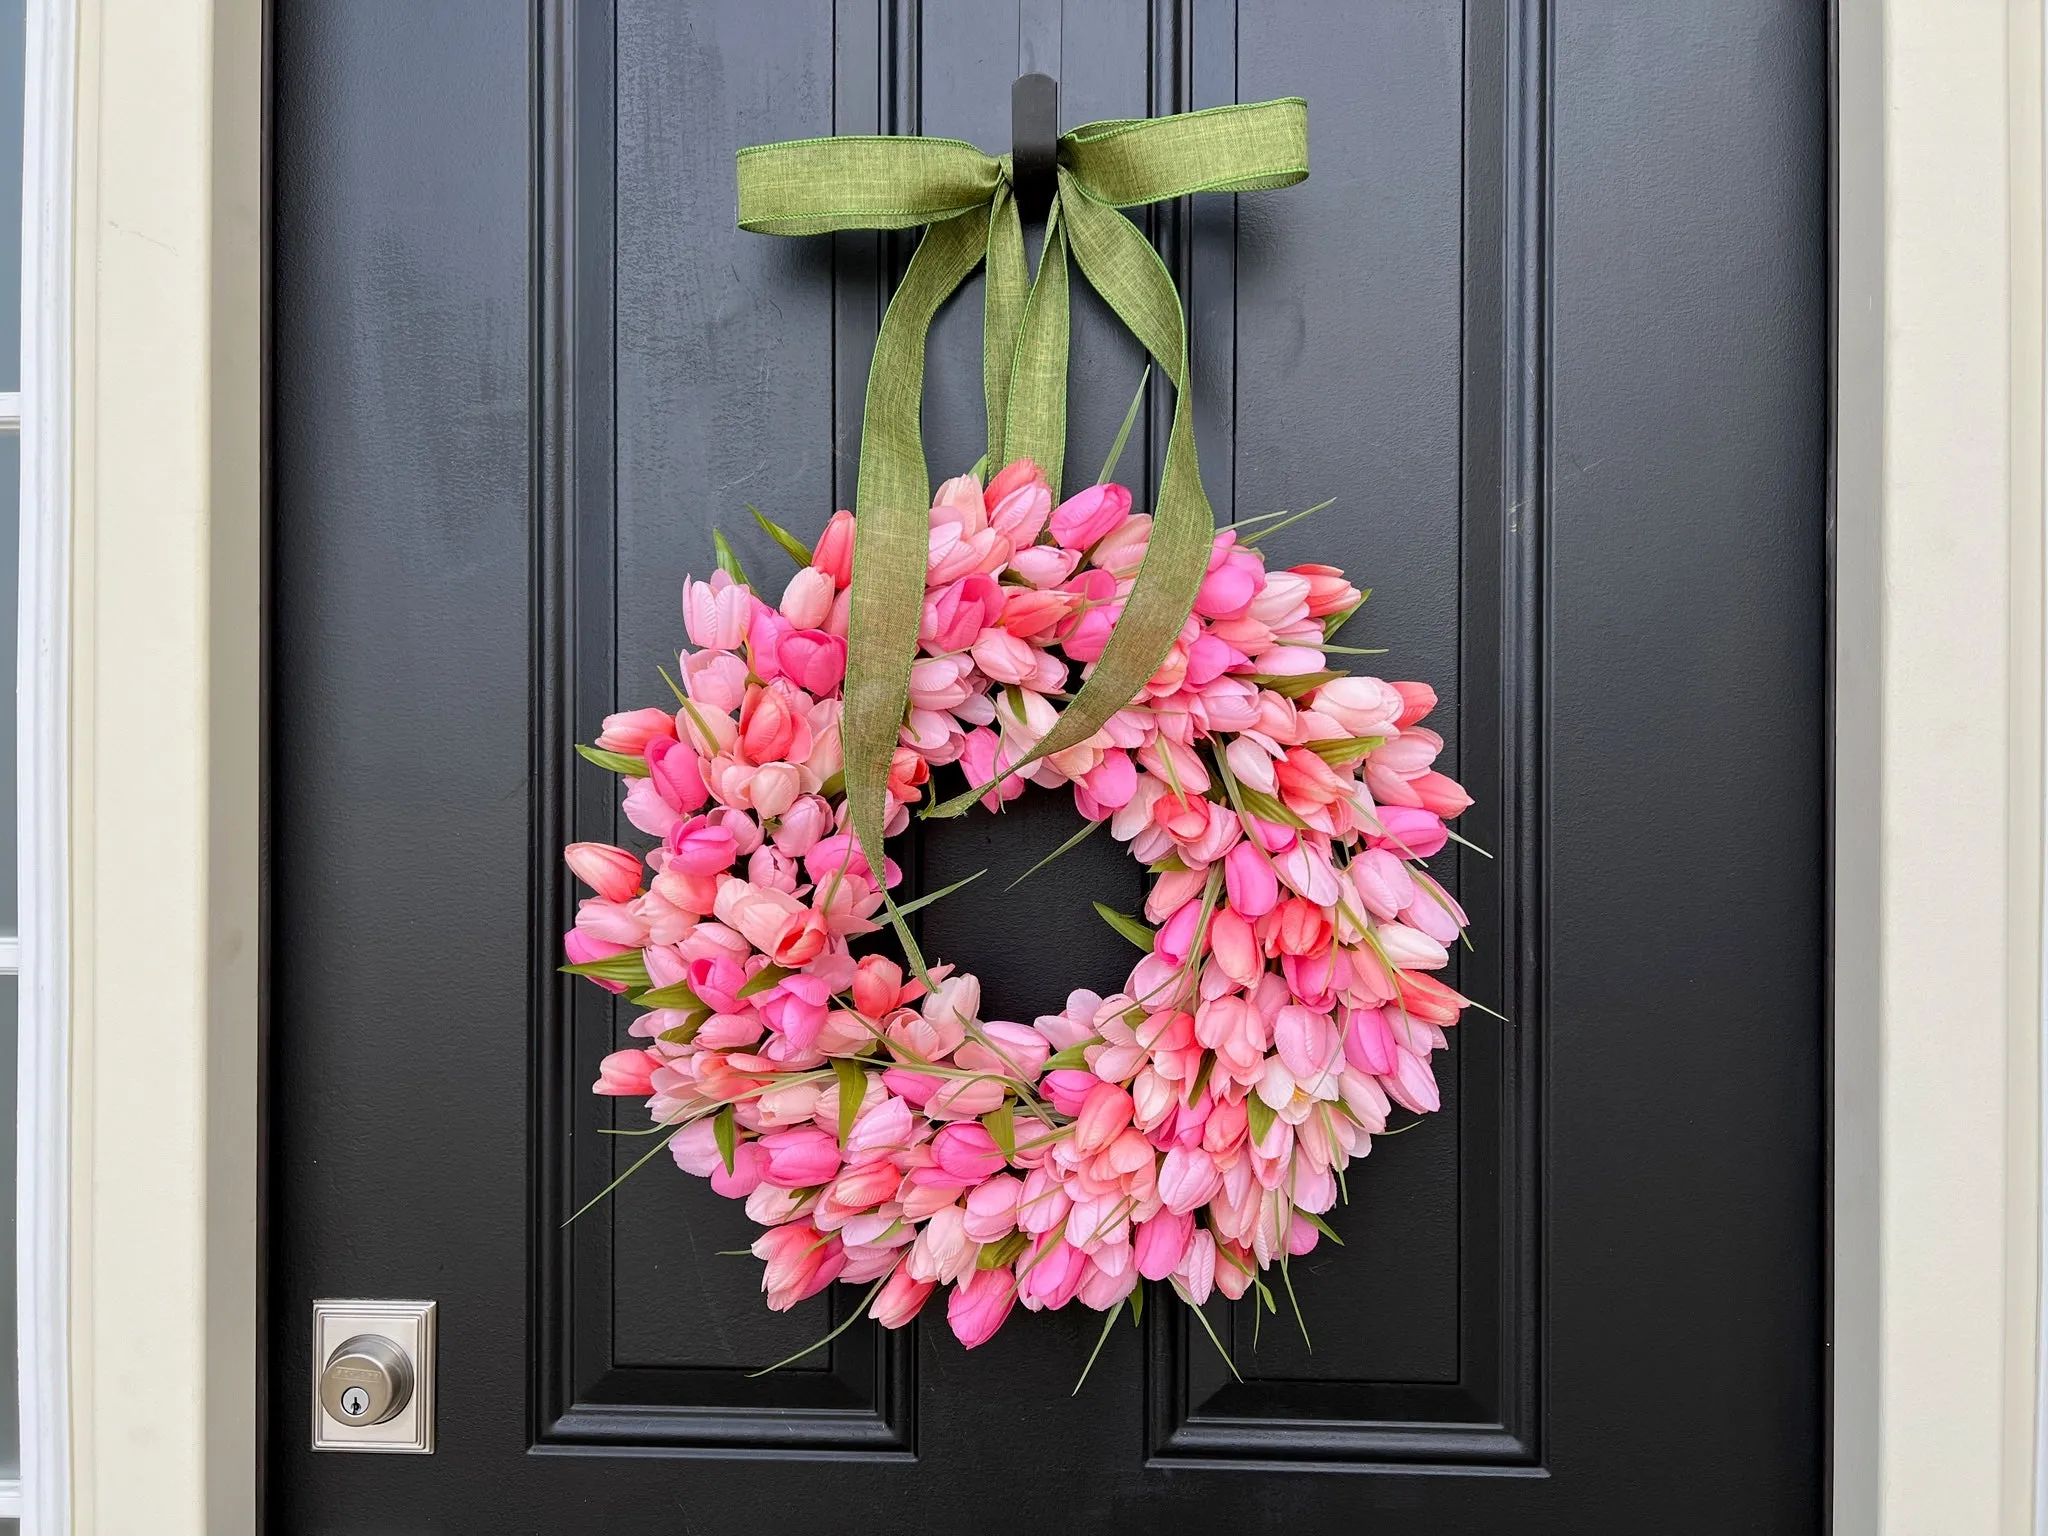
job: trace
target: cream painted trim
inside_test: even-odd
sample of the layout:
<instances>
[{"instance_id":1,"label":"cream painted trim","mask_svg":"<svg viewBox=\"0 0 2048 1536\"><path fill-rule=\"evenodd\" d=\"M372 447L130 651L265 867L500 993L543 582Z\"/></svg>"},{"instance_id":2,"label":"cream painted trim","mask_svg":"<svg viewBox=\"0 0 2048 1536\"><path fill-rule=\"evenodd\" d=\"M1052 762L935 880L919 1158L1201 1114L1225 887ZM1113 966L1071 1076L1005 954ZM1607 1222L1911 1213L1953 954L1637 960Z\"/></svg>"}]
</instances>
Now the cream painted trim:
<instances>
[{"instance_id":1,"label":"cream painted trim","mask_svg":"<svg viewBox=\"0 0 2048 1536\"><path fill-rule=\"evenodd\" d=\"M74 1530L209 1536L254 1530L258 1424L257 1037L260 592L261 13L259 0L79 0L72 748L73 1004L72 1338Z\"/></svg>"},{"instance_id":2,"label":"cream painted trim","mask_svg":"<svg viewBox=\"0 0 2048 1536\"><path fill-rule=\"evenodd\" d=\"M1882 376L1876 565L1880 577L1877 822L1880 833L1875 948L1838 948L1838 976L1874 970L1877 1164L1876 1411L1875 1530L1907 1536L1989 1536L2031 1528L2039 1238L2042 578L2040 564L2039 0L1941 5L1885 0L1881 80L1857 86L1882 100ZM1841 1017L1838 1084L1868 1067L1843 1058L1872 1036L1863 1020ZM1842 11L1864 61L1875 8L1861 3ZM1861 1181L1866 1171L1837 1158L1838 1181ZM1844 436L1844 459L1873 445ZM1874 147L1844 140L1845 161ZM1869 509L1844 505L1843 528Z\"/></svg>"}]
</instances>

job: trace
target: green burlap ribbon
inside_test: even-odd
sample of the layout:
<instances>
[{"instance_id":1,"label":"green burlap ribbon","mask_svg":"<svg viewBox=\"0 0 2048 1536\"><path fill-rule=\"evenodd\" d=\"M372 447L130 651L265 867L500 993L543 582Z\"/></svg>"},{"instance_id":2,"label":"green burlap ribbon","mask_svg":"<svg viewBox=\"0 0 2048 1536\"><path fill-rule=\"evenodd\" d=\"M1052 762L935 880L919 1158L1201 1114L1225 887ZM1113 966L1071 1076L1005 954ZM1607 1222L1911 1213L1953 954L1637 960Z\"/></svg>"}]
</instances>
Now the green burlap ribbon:
<instances>
[{"instance_id":1,"label":"green burlap ribbon","mask_svg":"<svg viewBox=\"0 0 2048 1536\"><path fill-rule=\"evenodd\" d=\"M1307 176L1306 102L1289 98L1160 118L1104 121L1077 128L1058 140L1057 187L1036 279L1029 274L1009 162L955 139L850 136L785 142L742 149L738 156L738 223L742 229L784 236L929 225L879 326L865 404L857 490L849 644L842 735L852 827L873 869L881 869L887 778L905 712L924 592L931 488L921 440L921 404L927 334L938 309L978 265L986 264L984 381L990 466L1031 457L1058 494L1065 451L1069 258L1158 363L1176 391L1149 546L1123 610L1093 670L1048 734L1003 776L1090 737L1156 673L1192 609L1213 539L1214 517L1200 481L1188 399L1186 321L1173 280L1148 240L1119 210L1202 192L1237 192L1290 186ZM925 813L957 815L990 786L981 785Z\"/></svg>"}]
</instances>

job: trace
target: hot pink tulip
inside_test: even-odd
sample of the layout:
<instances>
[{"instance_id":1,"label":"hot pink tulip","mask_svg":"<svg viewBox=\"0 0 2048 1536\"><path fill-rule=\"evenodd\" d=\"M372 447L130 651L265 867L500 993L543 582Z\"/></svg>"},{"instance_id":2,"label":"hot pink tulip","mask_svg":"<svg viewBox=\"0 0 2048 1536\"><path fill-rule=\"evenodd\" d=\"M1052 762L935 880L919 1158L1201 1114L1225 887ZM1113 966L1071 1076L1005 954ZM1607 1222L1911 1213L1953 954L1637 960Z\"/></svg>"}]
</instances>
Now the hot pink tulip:
<instances>
[{"instance_id":1,"label":"hot pink tulip","mask_svg":"<svg viewBox=\"0 0 2048 1536\"><path fill-rule=\"evenodd\" d=\"M933 1140L932 1147L937 1166L953 1177L967 1184L979 1184L1005 1167L1006 1159L988 1131L979 1123L963 1122L946 1125Z\"/></svg>"},{"instance_id":2,"label":"hot pink tulip","mask_svg":"<svg viewBox=\"0 0 2048 1536\"><path fill-rule=\"evenodd\" d=\"M1441 817L1425 809L1382 804L1374 813L1380 830L1367 836L1374 845L1386 847L1405 857L1424 859L1432 857L1448 842L1448 834Z\"/></svg>"},{"instance_id":3,"label":"hot pink tulip","mask_svg":"<svg viewBox=\"0 0 2048 1536\"><path fill-rule=\"evenodd\" d=\"M1226 891L1230 907L1247 918L1256 919L1271 911L1279 900L1278 882L1269 857L1247 840L1234 845L1224 859Z\"/></svg>"},{"instance_id":4,"label":"hot pink tulip","mask_svg":"<svg viewBox=\"0 0 2048 1536\"><path fill-rule=\"evenodd\" d=\"M647 781L664 802L677 811L686 814L694 813L705 804L709 797L698 754L688 746L671 737L651 739L644 752L650 771Z\"/></svg>"},{"instance_id":5,"label":"hot pink tulip","mask_svg":"<svg viewBox=\"0 0 2048 1536\"><path fill-rule=\"evenodd\" d=\"M1159 1215L1139 1224L1135 1230L1134 1246L1136 1266L1144 1278L1156 1281L1165 1279L1180 1264L1195 1231L1192 1214L1164 1211Z\"/></svg>"},{"instance_id":6,"label":"hot pink tulip","mask_svg":"<svg viewBox=\"0 0 2048 1536\"><path fill-rule=\"evenodd\" d=\"M814 695L825 696L837 691L845 674L847 659L847 641L817 628L795 629L779 641L778 660L782 675Z\"/></svg>"},{"instance_id":7,"label":"hot pink tulip","mask_svg":"<svg viewBox=\"0 0 2048 1536\"><path fill-rule=\"evenodd\" d=\"M1374 1076L1384 1075L1392 1071L1397 1047L1392 1030L1383 1011L1376 1008L1353 1008L1347 1012L1344 1037L1345 1060L1356 1069Z\"/></svg>"},{"instance_id":8,"label":"hot pink tulip","mask_svg":"<svg viewBox=\"0 0 2048 1536\"><path fill-rule=\"evenodd\" d=\"M971 1349L987 1341L1005 1321L1016 1298L1016 1291L1011 1270L1007 1266L986 1270L977 1270L955 1286L948 1300L948 1324L963 1345Z\"/></svg>"},{"instance_id":9,"label":"hot pink tulip","mask_svg":"<svg viewBox=\"0 0 2048 1536\"><path fill-rule=\"evenodd\" d=\"M563 938L564 953L571 964L584 964L625 953L634 946L607 941L589 934L580 929L571 929ZM613 993L623 993L626 989L621 983L599 980L597 984Z\"/></svg>"},{"instance_id":10,"label":"hot pink tulip","mask_svg":"<svg viewBox=\"0 0 2048 1536\"><path fill-rule=\"evenodd\" d=\"M607 844L584 842L571 844L565 849L565 860L573 873L608 902L626 902L639 893L642 887L642 864L639 857Z\"/></svg>"},{"instance_id":11,"label":"hot pink tulip","mask_svg":"<svg viewBox=\"0 0 2048 1536\"><path fill-rule=\"evenodd\" d=\"M841 1165L835 1137L813 1126L803 1126L773 1133L762 1138L760 1143L769 1158L765 1181L780 1188L807 1188L826 1183Z\"/></svg>"},{"instance_id":12,"label":"hot pink tulip","mask_svg":"<svg viewBox=\"0 0 2048 1536\"><path fill-rule=\"evenodd\" d=\"M1059 505L1052 513L1050 521L1054 541L1063 549L1086 551L1122 524L1130 512L1131 496L1127 488L1113 484L1091 486Z\"/></svg>"},{"instance_id":13,"label":"hot pink tulip","mask_svg":"<svg viewBox=\"0 0 2048 1536\"><path fill-rule=\"evenodd\" d=\"M699 818L678 827L666 840L669 851L668 869L684 875L711 876L723 873L731 868L737 856L737 843L732 830L724 825L715 825Z\"/></svg>"},{"instance_id":14,"label":"hot pink tulip","mask_svg":"<svg viewBox=\"0 0 2048 1536\"><path fill-rule=\"evenodd\" d=\"M1091 1072L1066 1067L1047 1074L1040 1085L1053 1106L1060 1114L1071 1117L1078 1116L1089 1095L1100 1083Z\"/></svg>"}]
</instances>

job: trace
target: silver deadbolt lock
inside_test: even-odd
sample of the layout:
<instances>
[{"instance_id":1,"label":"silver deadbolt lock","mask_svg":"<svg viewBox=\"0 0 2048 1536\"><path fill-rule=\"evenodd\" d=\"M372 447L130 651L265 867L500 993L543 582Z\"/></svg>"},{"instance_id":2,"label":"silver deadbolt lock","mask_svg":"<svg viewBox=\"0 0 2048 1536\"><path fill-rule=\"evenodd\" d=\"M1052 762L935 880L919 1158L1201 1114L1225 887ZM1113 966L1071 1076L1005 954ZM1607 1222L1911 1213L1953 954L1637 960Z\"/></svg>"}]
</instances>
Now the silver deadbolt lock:
<instances>
[{"instance_id":1,"label":"silver deadbolt lock","mask_svg":"<svg viewBox=\"0 0 2048 1536\"><path fill-rule=\"evenodd\" d=\"M311 1350L311 1442L313 1450L429 1454L434 1448L437 1306L430 1300L321 1299L313 1303Z\"/></svg>"},{"instance_id":2,"label":"silver deadbolt lock","mask_svg":"<svg viewBox=\"0 0 2048 1536\"><path fill-rule=\"evenodd\" d=\"M319 1381L321 1405L338 1424L363 1426L381 1424L397 1416L412 1398L413 1370L404 1352L393 1341L376 1334L360 1334L345 1340L329 1355Z\"/></svg>"}]
</instances>

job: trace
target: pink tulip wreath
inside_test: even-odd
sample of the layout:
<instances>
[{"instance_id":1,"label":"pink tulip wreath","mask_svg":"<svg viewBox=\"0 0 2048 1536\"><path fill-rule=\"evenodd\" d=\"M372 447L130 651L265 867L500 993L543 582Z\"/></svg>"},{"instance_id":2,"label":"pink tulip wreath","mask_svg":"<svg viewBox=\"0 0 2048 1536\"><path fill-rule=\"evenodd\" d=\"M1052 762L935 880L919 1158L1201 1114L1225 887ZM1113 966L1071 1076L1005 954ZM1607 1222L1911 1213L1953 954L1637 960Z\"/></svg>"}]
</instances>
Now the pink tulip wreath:
<instances>
[{"instance_id":1,"label":"pink tulip wreath","mask_svg":"<svg viewBox=\"0 0 2048 1536\"><path fill-rule=\"evenodd\" d=\"M646 855L591 842L567 848L569 868L593 890L564 941L572 969L645 1008L629 1031L645 1044L606 1056L596 1092L644 1099L677 1165L747 1206L769 1307L784 1310L836 1280L869 1284L863 1307L884 1327L903 1327L943 1285L949 1325L968 1348L988 1340L1012 1310L1083 1304L1114 1318L1145 1277L1198 1306L1216 1290L1233 1299L1317 1245L1349 1159L1366 1154L1394 1104L1421 1114L1440 1104L1431 1059L1468 1001L1436 978L1466 919L1425 867L1470 798L1433 765L1443 741L1422 724L1437 700L1430 686L1328 671L1332 635L1363 599L1336 568L1315 564L1272 572L1242 528L1218 533L1192 617L1144 692L1087 742L1028 765L982 797L992 811L1033 783L1070 786L1077 808L1156 876L1140 919L1103 914L1147 951L1113 994L1074 989L1063 1011L1024 1024L985 1017L977 978L945 963L916 970L851 945L882 927L893 862L878 882L848 829L839 739L854 518L839 511L813 550L768 525L802 565L772 607L731 572L686 582L678 706L617 713L585 756L623 775L625 818L657 843ZM959 763L973 786L989 782L1047 732L1074 672L1097 659L1145 552L1151 523L1117 484L1094 486L1057 506L1029 460L943 484L932 506L919 657L889 781L889 834L903 830L938 767Z\"/></svg>"}]
</instances>

